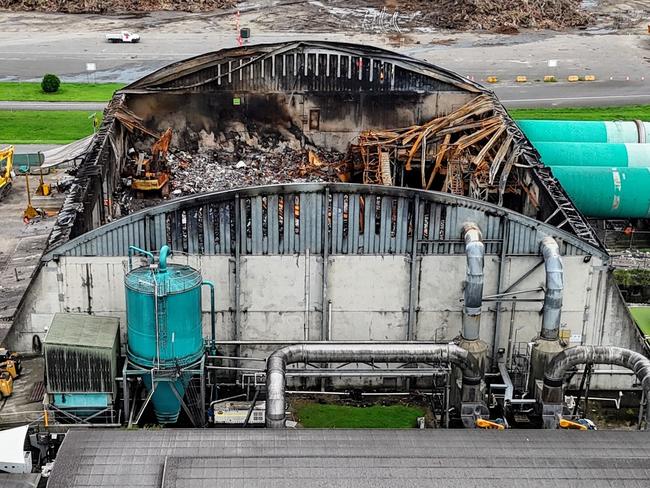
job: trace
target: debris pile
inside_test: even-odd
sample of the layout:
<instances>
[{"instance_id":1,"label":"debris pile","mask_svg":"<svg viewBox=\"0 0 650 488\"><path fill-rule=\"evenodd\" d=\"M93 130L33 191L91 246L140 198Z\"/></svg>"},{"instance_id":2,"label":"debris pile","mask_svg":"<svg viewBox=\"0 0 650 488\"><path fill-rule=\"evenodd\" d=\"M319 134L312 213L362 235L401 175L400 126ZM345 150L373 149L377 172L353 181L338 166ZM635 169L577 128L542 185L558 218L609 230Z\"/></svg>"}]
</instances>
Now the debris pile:
<instances>
[{"instance_id":1,"label":"debris pile","mask_svg":"<svg viewBox=\"0 0 650 488\"><path fill-rule=\"evenodd\" d=\"M356 144L351 146L352 160L356 169L362 169L363 183L417 187L428 190L436 190L459 195L467 195L476 199L503 203L504 194L525 191L513 168L525 166L519 160L521 150L512 131L509 132L505 115L496 111L494 102L488 95L480 95L452 113L434 119L424 124L399 129L381 130L368 130L361 133Z\"/></svg>"},{"instance_id":2,"label":"debris pile","mask_svg":"<svg viewBox=\"0 0 650 488\"><path fill-rule=\"evenodd\" d=\"M582 0L417 0L399 2L399 8L410 10L421 10L430 24L435 27L448 29L469 30L494 30L505 33L516 32L517 28L549 29L556 30L566 28L579 27L587 25L592 21L592 16L582 8Z\"/></svg>"},{"instance_id":3,"label":"debris pile","mask_svg":"<svg viewBox=\"0 0 650 488\"><path fill-rule=\"evenodd\" d=\"M149 192L139 191L137 186L138 176L151 158L148 152L137 151L133 148L129 150L129 161L122 170L123 182L122 187L116 196L122 214L130 213L148 206L155 205L168 196L175 197L252 186L287 183L348 181L349 177L344 154L333 151L326 151L307 144L307 148L303 148L299 140L289 130L271 131L253 126L246 127L242 122L231 122L224 131L216 135L203 131L190 138L198 141L198 151L177 150L171 149L164 154L164 163L160 170L169 176L169 186ZM153 147L160 142L160 137Z\"/></svg>"},{"instance_id":4,"label":"debris pile","mask_svg":"<svg viewBox=\"0 0 650 488\"><path fill-rule=\"evenodd\" d=\"M94 13L107 14L125 12L149 12L165 10L194 12L209 11L221 8L231 7L237 2L234 0L176 0L172 2L167 0L36 0L0 0L0 9L20 11L36 11L70 13Z\"/></svg>"}]
</instances>

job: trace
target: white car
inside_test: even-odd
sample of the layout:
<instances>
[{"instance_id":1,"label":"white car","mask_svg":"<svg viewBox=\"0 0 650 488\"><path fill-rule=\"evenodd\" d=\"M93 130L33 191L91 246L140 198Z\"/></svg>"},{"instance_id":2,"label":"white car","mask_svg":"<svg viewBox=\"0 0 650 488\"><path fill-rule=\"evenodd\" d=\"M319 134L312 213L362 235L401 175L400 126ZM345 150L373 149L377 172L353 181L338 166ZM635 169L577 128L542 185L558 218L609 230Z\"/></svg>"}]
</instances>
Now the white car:
<instances>
[{"instance_id":1,"label":"white car","mask_svg":"<svg viewBox=\"0 0 650 488\"><path fill-rule=\"evenodd\" d=\"M106 38L108 42L117 43L137 43L140 41L140 37L138 34L134 34L127 31L123 31L118 34L106 34Z\"/></svg>"}]
</instances>

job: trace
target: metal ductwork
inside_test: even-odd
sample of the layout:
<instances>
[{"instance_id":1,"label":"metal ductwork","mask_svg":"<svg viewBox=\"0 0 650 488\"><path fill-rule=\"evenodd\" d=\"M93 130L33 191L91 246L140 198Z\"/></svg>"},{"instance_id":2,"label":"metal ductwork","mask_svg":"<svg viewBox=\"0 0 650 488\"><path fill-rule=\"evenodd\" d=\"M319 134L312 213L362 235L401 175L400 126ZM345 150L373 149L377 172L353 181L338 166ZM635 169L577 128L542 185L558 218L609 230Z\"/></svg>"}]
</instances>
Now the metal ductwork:
<instances>
[{"instance_id":1,"label":"metal ductwork","mask_svg":"<svg viewBox=\"0 0 650 488\"><path fill-rule=\"evenodd\" d=\"M480 336L480 322L482 302L484 278L483 270L485 250L483 242L481 240L481 232L478 226L473 223L466 223L463 229L465 244L465 250L467 259L466 280L464 292L464 305L462 319L462 337L467 341L471 341L478 340Z\"/></svg>"},{"instance_id":2,"label":"metal ductwork","mask_svg":"<svg viewBox=\"0 0 650 488\"><path fill-rule=\"evenodd\" d=\"M544 428L557 428L558 418L562 413L564 398L563 394L564 378L567 372L573 367L580 364L607 364L620 366L632 370L640 382L645 393L645 398L650 400L650 360L641 354L624 348L609 346L576 346L564 350L556 355L549 363L544 376L544 383L542 396ZM650 421L650 409L645 410L646 425Z\"/></svg>"},{"instance_id":3,"label":"metal ductwork","mask_svg":"<svg viewBox=\"0 0 650 488\"><path fill-rule=\"evenodd\" d=\"M543 238L540 248L544 260L546 275L546 285L543 309L542 329L541 338L548 340L556 340L559 336L563 289L564 285L563 267L558 244L552 237L548 236Z\"/></svg>"},{"instance_id":4,"label":"metal ductwork","mask_svg":"<svg viewBox=\"0 0 650 488\"><path fill-rule=\"evenodd\" d=\"M480 370L476 359L466 350L452 344L357 344L331 343L329 344L304 344L287 346L276 351L267 359L266 380L267 395L266 406L266 426L270 428L284 428L286 417L285 406L286 369L288 364L301 362L312 363L351 362L367 363L378 362L411 363L418 362L441 362L452 363L463 371L461 416L465 425L473 427L475 418L489 416L489 412L482 399Z\"/></svg>"},{"instance_id":5,"label":"metal ductwork","mask_svg":"<svg viewBox=\"0 0 650 488\"><path fill-rule=\"evenodd\" d=\"M557 242L551 236L546 236L541 240L540 248L544 261L546 276L545 294L542 312L542 328L540 336L536 341L531 353L531 373L529 383L529 388L534 393L535 397L539 399L541 392L541 382L548 363L564 349L559 340L559 333L561 314L563 289L564 285L563 266Z\"/></svg>"}]
</instances>

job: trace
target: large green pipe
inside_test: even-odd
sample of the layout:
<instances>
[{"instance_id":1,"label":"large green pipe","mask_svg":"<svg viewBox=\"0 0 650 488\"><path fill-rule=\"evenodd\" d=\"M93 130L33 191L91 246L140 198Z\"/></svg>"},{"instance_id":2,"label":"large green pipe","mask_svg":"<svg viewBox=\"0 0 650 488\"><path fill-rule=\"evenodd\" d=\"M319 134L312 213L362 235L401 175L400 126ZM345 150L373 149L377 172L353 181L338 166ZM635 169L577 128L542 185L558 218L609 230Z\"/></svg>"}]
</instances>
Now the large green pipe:
<instances>
[{"instance_id":1,"label":"large green pipe","mask_svg":"<svg viewBox=\"0 0 650 488\"><path fill-rule=\"evenodd\" d=\"M548 166L590 166L615 167L650 167L650 144L597 143L555 142L533 142L534 146L540 154L544 164Z\"/></svg>"},{"instance_id":2,"label":"large green pipe","mask_svg":"<svg viewBox=\"0 0 650 488\"><path fill-rule=\"evenodd\" d=\"M520 120L516 122L531 142L595 142L608 143L641 143L650 142L650 123L637 121L566 121L544 120Z\"/></svg>"},{"instance_id":3,"label":"large green pipe","mask_svg":"<svg viewBox=\"0 0 650 488\"><path fill-rule=\"evenodd\" d=\"M553 175L558 179L575 204L586 216L594 218L650 218L650 168L634 168L562 166L552 167Z\"/></svg>"}]
</instances>

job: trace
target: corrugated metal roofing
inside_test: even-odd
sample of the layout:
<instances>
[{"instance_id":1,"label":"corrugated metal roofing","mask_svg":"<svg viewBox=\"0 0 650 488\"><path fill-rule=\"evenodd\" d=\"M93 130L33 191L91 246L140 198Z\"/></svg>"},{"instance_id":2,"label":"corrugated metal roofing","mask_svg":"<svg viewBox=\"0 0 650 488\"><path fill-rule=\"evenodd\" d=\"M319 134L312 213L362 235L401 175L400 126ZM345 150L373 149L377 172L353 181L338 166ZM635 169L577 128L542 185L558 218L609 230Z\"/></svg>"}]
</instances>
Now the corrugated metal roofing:
<instances>
[{"instance_id":1,"label":"corrugated metal roofing","mask_svg":"<svg viewBox=\"0 0 650 488\"><path fill-rule=\"evenodd\" d=\"M112 349L115 343L117 332L119 329L119 318L84 314L56 313L53 319L44 341L44 345L53 344L62 345Z\"/></svg>"},{"instance_id":2,"label":"corrugated metal roofing","mask_svg":"<svg viewBox=\"0 0 650 488\"><path fill-rule=\"evenodd\" d=\"M280 487L284 488L329 487L417 487L432 486L444 488L573 487L647 487L650 476L650 443L645 432L512 430L503 432L468 430L312 430L215 429L170 430L155 431L125 431L111 430L71 431L67 436L57 458L48 488L133 486L170 488L227 487Z\"/></svg>"}]
</instances>

